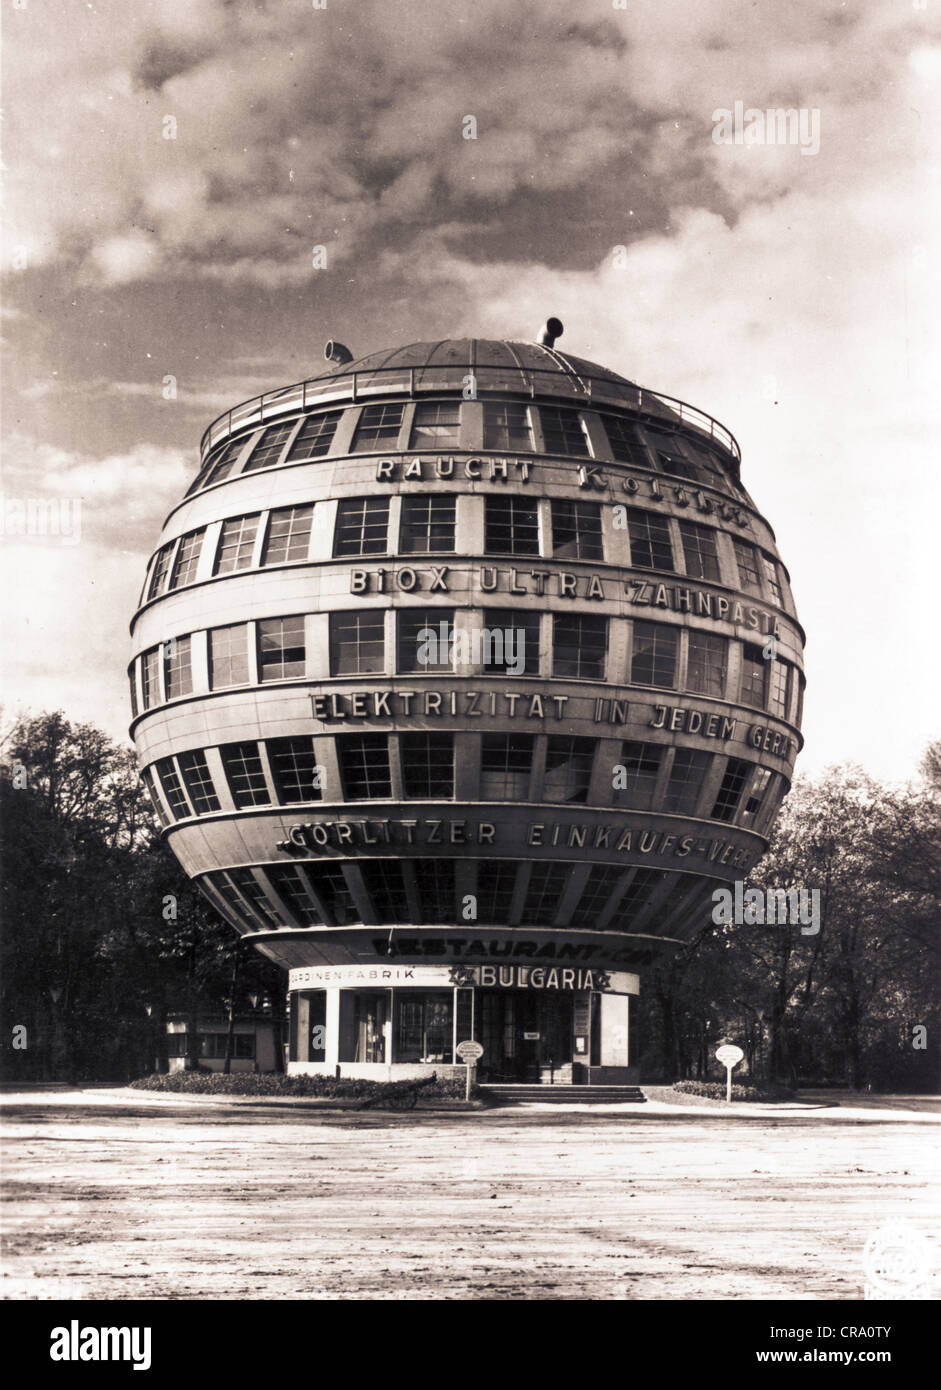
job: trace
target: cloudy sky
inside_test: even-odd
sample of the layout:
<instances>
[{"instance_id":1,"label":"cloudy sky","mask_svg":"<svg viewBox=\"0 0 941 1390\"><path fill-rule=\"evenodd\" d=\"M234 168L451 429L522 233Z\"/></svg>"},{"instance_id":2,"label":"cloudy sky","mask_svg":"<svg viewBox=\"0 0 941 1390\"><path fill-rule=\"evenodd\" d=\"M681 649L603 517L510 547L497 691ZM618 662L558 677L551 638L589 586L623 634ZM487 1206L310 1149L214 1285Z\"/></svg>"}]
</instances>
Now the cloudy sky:
<instances>
[{"instance_id":1,"label":"cloudy sky","mask_svg":"<svg viewBox=\"0 0 941 1390\"><path fill-rule=\"evenodd\" d=\"M935 0L625 0L408 0L72 0L31 0L4 7L7 229L4 253L4 715L55 707L126 738L128 623L163 518L194 472L199 433L215 414L243 398L321 371L323 342L335 335L358 354L401 342L466 335L531 338L550 312L567 325L560 346L704 408L731 427L743 445L745 482L776 530L808 636L804 771L849 758L890 780L911 777L927 740L938 736L937 537L939 405L938 136L941 36ZM792 106L819 115L819 146L716 143L714 112ZM64 536L17 535L18 505L30 498L61 504ZM164 399L164 377L177 379L177 399ZM326 247L326 267L314 269L314 247Z\"/></svg>"}]
</instances>

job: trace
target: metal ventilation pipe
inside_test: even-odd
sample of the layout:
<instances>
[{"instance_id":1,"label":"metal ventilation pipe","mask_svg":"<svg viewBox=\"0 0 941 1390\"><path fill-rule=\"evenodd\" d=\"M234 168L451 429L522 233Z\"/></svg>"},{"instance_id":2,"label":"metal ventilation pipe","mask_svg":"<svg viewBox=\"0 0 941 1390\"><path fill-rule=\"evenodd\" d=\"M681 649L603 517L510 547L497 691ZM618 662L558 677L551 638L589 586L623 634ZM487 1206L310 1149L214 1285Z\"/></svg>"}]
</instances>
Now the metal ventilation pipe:
<instances>
[{"instance_id":1,"label":"metal ventilation pipe","mask_svg":"<svg viewBox=\"0 0 941 1390\"><path fill-rule=\"evenodd\" d=\"M335 340L331 340L326 343L324 350L324 355L325 359L337 364L345 364L353 361L353 354L345 345Z\"/></svg>"},{"instance_id":2,"label":"metal ventilation pipe","mask_svg":"<svg viewBox=\"0 0 941 1390\"><path fill-rule=\"evenodd\" d=\"M536 341L541 345L550 348L554 346L556 341L563 333L563 324L558 318L549 317L540 332Z\"/></svg>"}]
</instances>

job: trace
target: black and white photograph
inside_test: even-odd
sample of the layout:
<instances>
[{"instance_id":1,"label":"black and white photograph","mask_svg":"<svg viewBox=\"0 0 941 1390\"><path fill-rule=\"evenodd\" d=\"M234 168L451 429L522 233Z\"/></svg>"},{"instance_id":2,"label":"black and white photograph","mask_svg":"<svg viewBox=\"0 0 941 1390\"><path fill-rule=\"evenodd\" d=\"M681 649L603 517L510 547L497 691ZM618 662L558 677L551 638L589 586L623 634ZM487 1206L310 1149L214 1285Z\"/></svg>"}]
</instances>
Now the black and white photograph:
<instances>
[{"instance_id":1,"label":"black and white photograph","mask_svg":"<svg viewBox=\"0 0 941 1390\"><path fill-rule=\"evenodd\" d=\"M764 1362L913 1370L919 1320L940 1295L938 1147L941 1112L941 667L937 637L941 312L938 263L941 22L937 0L60 0L2 0L4 153L0 1036L6 1334L30 1371L179 1377L240 1369L239 1328L262 1328L268 1372L301 1369L312 1302L641 1302L658 1365L758 1370Z\"/></svg>"}]
</instances>

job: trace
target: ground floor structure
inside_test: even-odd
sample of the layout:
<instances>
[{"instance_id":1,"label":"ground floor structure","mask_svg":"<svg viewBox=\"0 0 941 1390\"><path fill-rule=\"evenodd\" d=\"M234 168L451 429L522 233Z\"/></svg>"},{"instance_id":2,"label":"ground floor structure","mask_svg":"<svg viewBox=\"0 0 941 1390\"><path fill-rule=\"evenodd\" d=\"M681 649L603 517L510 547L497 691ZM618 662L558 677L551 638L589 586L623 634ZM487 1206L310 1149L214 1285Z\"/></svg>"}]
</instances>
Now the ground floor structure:
<instances>
[{"instance_id":1,"label":"ground floor structure","mask_svg":"<svg viewBox=\"0 0 941 1390\"><path fill-rule=\"evenodd\" d=\"M464 1071L457 1052L460 1042L475 1041L483 1048L476 1073L479 1081L557 1084L620 1084L638 1081L633 1011L640 984L637 974L576 966L499 964L470 966L387 964L308 967L290 970L290 1030L288 1072L393 1079L435 1072L440 1076Z\"/></svg>"}]
</instances>

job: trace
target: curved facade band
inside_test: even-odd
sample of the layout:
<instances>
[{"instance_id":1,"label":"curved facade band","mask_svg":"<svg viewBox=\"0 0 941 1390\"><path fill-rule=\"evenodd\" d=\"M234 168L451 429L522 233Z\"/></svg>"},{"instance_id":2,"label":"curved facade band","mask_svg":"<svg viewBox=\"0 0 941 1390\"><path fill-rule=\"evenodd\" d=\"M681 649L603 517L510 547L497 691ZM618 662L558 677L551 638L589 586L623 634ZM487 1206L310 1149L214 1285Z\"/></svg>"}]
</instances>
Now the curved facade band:
<instances>
[{"instance_id":1,"label":"curved facade band","mask_svg":"<svg viewBox=\"0 0 941 1390\"><path fill-rule=\"evenodd\" d=\"M636 1042L631 1002L652 953L707 921L714 889L744 875L761 855L801 744L803 634L773 533L742 486L735 442L724 428L691 420L601 367L534 344L475 341L412 345L324 372L275 422L232 417L208 443L196 479L169 517L150 563L133 625L132 730L145 781L174 854L230 924L291 973L291 1069L388 1076L456 1066L456 1043L473 1037L485 1047L479 1071L492 1080L636 1080Z\"/></svg>"}]
</instances>

